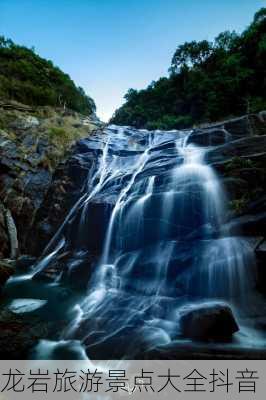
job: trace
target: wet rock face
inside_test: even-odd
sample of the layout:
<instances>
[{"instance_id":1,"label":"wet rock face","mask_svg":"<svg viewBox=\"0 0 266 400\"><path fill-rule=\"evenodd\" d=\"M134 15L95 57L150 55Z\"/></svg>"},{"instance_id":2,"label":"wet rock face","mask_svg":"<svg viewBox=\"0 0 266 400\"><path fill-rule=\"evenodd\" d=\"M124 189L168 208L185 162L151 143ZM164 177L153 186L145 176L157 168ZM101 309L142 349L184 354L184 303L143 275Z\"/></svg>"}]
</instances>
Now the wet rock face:
<instances>
[{"instance_id":1,"label":"wet rock face","mask_svg":"<svg viewBox=\"0 0 266 400\"><path fill-rule=\"evenodd\" d=\"M30 112L8 115L5 130L0 130L0 199L11 212L17 226L20 252L39 256L64 221L69 211L90 184L92 189L98 184L92 178L99 165L105 138L101 131L95 131L91 137L78 140L70 156L66 156L71 141L63 147L58 138L71 128L77 131L77 137L88 135L89 120L76 115L42 110L39 114L34 115ZM231 120L216 124L194 129L186 143L207 147L206 159L218 172L229 195L228 199L231 212L227 219L232 219L235 231L251 235L256 234L256 225L252 221L260 221L260 235L265 231L265 219L258 217L265 212L265 202L255 205L256 201L262 198L266 181L265 163L266 159L266 126L264 114L260 113ZM90 260L101 252L109 217L121 188L130 178L130 173L125 173L112 179L89 206L86 215L87 223L83 225L84 248L90 248L92 252L84 262L90 264ZM158 189L165 184L170 171L177 165L178 160L183 163L182 155L177 153L174 143L176 132L167 132L168 139L151 151L148 162L139 177L140 181L153 175L157 175L156 184ZM130 164L148 145L143 132L135 130L132 140L132 130L128 129L129 147L120 139L111 143L110 151L117 159ZM151 242L157 239L153 220L148 218L150 210L161 208L160 196L155 193L148 201L146 231L142 234ZM10 249L4 219L0 210L0 257L8 257ZM67 250L71 253L75 247L76 233L79 224L80 214L76 214L76 224L66 224L65 229L70 240ZM133 243L134 231L121 239L126 247L127 242ZM177 237L176 227L173 223L170 240ZM202 223L191 215L195 222L195 227ZM170 214L167 224L172 223L173 218ZM184 205L190 206L184 199ZM185 233L194 235L194 231ZM175 195L182 196L182 191ZM53 270L59 269L58 264Z\"/></svg>"},{"instance_id":2,"label":"wet rock face","mask_svg":"<svg viewBox=\"0 0 266 400\"><path fill-rule=\"evenodd\" d=\"M64 186L68 185L60 175L60 185L51 187L54 170L65 157L73 143L82 137L86 136L98 126L99 122L95 117L91 118L82 116L77 113L68 110L54 109L45 106L34 110L11 103L9 107L0 106L0 201L3 206L10 211L17 228L20 253L32 253L34 250L32 245L35 240L32 236L32 230L35 224L35 218L38 210L42 209L49 188L56 191L59 200L54 202L55 194L52 199L56 215L63 212L58 206L60 195L65 193ZM7 233L7 227L0 209L0 257L10 257L10 246Z\"/></svg>"},{"instance_id":3,"label":"wet rock face","mask_svg":"<svg viewBox=\"0 0 266 400\"><path fill-rule=\"evenodd\" d=\"M40 207L36 211L34 222L31 230L28 235L25 248L30 249L30 253L37 256L41 254L42 251L49 241L51 239L62 222L68 210L72 206L71 196L72 184L69 179L68 174L68 166L63 162L57 169L50 184L46 188L45 195Z\"/></svg>"},{"instance_id":4,"label":"wet rock face","mask_svg":"<svg viewBox=\"0 0 266 400\"><path fill-rule=\"evenodd\" d=\"M69 287L80 290L87 290L93 269L96 265L97 257L91 253L87 251L71 252L70 251L64 253L53 262L46 268L38 273L34 276L34 280L41 281L52 282L56 279L58 275L62 273L61 278L61 282Z\"/></svg>"},{"instance_id":5,"label":"wet rock face","mask_svg":"<svg viewBox=\"0 0 266 400\"><path fill-rule=\"evenodd\" d=\"M82 338L90 356L91 332L95 331L96 343L101 343L100 336L121 330L121 335L109 343L109 349L122 340L128 343L128 332L132 327L144 324L147 319L157 322L159 313L166 321L168 316L159 309L165 310L164 296L174 299L184 295L194 298L199 295L205 298L229 298L230 291L242 298L242 292L246 298L248 274L243 274L245 282L235 288L228 284L232 276L240 277L238 265L230 260L237 260L239 254L246 254L240 242L227 237L219 237L221 229L224 199L217 177L203 159L207 153L190 148L184 149L184 141L187 137L187 132L157 132L147 133L119 127L110 127L102 132L98 132L78 142L70 158L58 167L43 201L36 214L30 241L37 244L34 250L39 255L59 227L59 234L53 239L40 263L36 263L35 279L56 280L78 289L97 288L97 282L110 294L96 309L101 312L94 318L84 316L81 328ZM237 323L230 308L225 303L200 304L192 309L183 310L180 321L181 332L186 337L194 339L220 341L229 340L238 329ZM241 161L230 164L230 169L224 166L224 180L230 181L235 197L240 195L243 187L247 188L245 179L251 180L250 167ZM247 138L233 140L231 134L228 140L222 129L217 127L214 139L206 145L210 153L217 151L213 160L231 161L223 155L224 148ZM162 303L155 311L148 305L131 314L139 304L139 295L151 300L161 284ZM110 235L107 258L103 246L110 219L116 235ZM241 181L235 191L237 177L229 177L238 167L242 170ZM119 213L110 215L118 203ZM170 301L168 313L172 315ZM248 136L247 141L258 137ZM193 133L204 136L202 131ZM208 140L212 139L208 128ZM206 286L211 280L212 288ZM112 318L114 311L118 318ZM161 332L160 320L157 325ZM241 148L248 150L247 144Z\"/></svg>"},{"instance_id":6,"label":"wet rock face","mask_svg":"<svg viewBox=\"0 0 266 400\"><path fill-rule=\"evenodd\" d=\"M13 263L9 260L0 260L0 295L2 290L2 289L8 279L14 274L15 270Z\"/></svg>"},{"instance_id":7,"label":"wet rock face","mask_svg":"<svg viewBox=\"0 0 266 400\"><path fill-rule=\"evenodd\" d=\"M181 334L186 337L199 340L208 341L210 340L215 341L222 341L230 339L234 333L239 330L238 326L232 311L228 305L219 303L209 303L195 306L191 309L181 311L180 324Z\"/></svg>"},{"instance_id":8,"label":"wet rock face","mask_svg":"<svg viewBox=\"0 0 266 400\"><path fill-rule=\"evenodd\" d=\"M210 142L210 138L212 134L216 137L223 129L228 133L225 142L210 147L206 155L207 162L213 166L219 174L228 196L229 213L228 220L231 220L229 225L232 233L236 233L243 234L247 236L266 236L266 231L264 217L266 210L265 205L266 169L266 128L265 111L255 115L250 115L224 122L210 128L200 131L201 142L205 138L205 145ZM195 134L195 141L199 136Z\"/></svg>"},{"instance_id":9,"label":"wet rock face","mask_svg":"<svg viewBox=\"0 0 266 400\"><path fill-rule=\"evenodd\" d=\"M261 114L237 118L209 126L194 129L188 137L187 144L194 144L206 147L205 160L216 169L227 191L230 212L227 217L234 232L239 234L243 228L247 235L254 235L254 229L250 227L255 214L261 214L265 208L265 202L255 207L253 204L256 197L262 198L262 193L266 183L265 163L266 155L266 122ZM145 132L129 128L123 129L123 136L119 132L119 127L109 126L108 131L111 139L108 145L108 157L115 157L117 164L129 165L129 169L125 167L122 173L115 175L87 205L85 211L81 203L71 219L71 223L66 223L63 229L64 236L68 238L63 250L72 254L77 246L83 249L90 249L90 254L78 262L76 270L68 266L72 263L55 263L49 272L50 278L61 269L65 270L65 277L75 276L75 280L82 282L82 266L91 265L90 259L96 257L101 253L106 231L111 213L121 189L131 179L130 166L149 146ZM55 171L51 185L40 208L36 215L35 223L30 239L35 254L39 255L67 217L68 213L78 199L94 190L98 183L94 178L95 172L100 169L104 145L108 139L108 135L101 131L77 142L71 157ZM157 223L156 216L164 205L159 193L166 184L173 170L178 165L182 165L184 161L183 155L177 150L175 142L179 133L173 131L163 132L163 142L159 140L158 131L150 134L158 137L158 144L150 149L148 160L136 180L141 184L152 176L156 176L154 183L154 192L147 200L143 209L145 220L141 236L137 226L127 221L129 228L119 240L121 246L129 251L134 251L145 238L145 244L149 245L158 240ZM209 228L200 219L200 211L185 196L187 186L172 193L173 201L179 200L184 206L173 215L169 215L164 221L169 240L181 239L189 236L191 240L206 235ZM201 193L193 181L188 183L195 194L199 206ZM247 219L235 220L248 206L251 216ZM127 204L126 211L133 210L138 198L133 198ZM182 232L175 223L177 219L182 226ZM217 232L211 231L208 236L214 237ZM186 225L191 228L186 231Z\"/></svg>"},{"instance_id":10,"label":"wet rock face","mask_svg":"<svg viewBox=\"0 0 266 400\"><path fill-rule=\"evenodd\" d=\"M21 272L26 271L24 272L28 272L33 265L34 265L37 260L37 258L32 256L26 255L22 255L16 260L15 265L17 271Z\"/></svg>"},{"instance_id":11,"label":"wet rock face","mask_svg":"<svg viewBox=\"0 0 266 400\"><path fill-rule=\"evenodd\" d=\"M224 144L231 141L236 141L241 139L246 138L257 136L261 136L266 134L266 127L265 112L262 112L258 114L251 114L236 118L227 120L219 123L211 124L203 126L194 130L189 138L188 143L193 143L204 146L215 146Z\"/></svg>"},{"instance_id":12,"label":"wet rock face","mask_svg":"<svg viewBox=\"0 0 266 400\"><path fill-rule=\"evenodd\" d=\"M256 288L265 296L266 292L266 272L265 268L266 262L266 239L265 234L260 236L262 236L262 238L257 238L257 239L254 246L256 259L257 284ZM264 233L266 229L266 212L264 215ZM263 329L265 329L265 325L264 323ZM263 318L263 322L265 323L265 321Z\"/></svg>"},{"instance_id":13,"label":"wet rock face","mask_svg":"<svg viewBox=\"0 0 266 400\"><path fill-rule=\"evenodd\" d=\"M51 332L54 332L62 327L57 327L52 323L44 322L36 316L20 315L14 313L7 310L1 310L0 315L0 355L1 359L11 359L16 360L20 359L25 360L29 356L29 352L35 347L38 340L48 337Z\"/></svg>"},{"instance_id":14,"label":"wet rock face","mask_svg":"<svg viewBox=\"0 0 266 400\"><path fill-rule=\"evenodd\" d=\"M0 206L0 259L3 258L9 254L9 240L6 228L5 216L2 208L2 211Z\"/></svg>"},{"instance_id":15,"label":"wet rock face","mask_svg":"<svg viewBox=\"0 0 266 400\"><path fill-rule=\"evenodd\" d=\"M32 254L39 256L62 224L69 212L84 190L84 184L91 168L92 168L95 156L93 154L84 161L82 154L78 157L76 147L73 151L74 154L58 166L55 172L51 183L47 191L41 206L36 213L34 225L28 237L27 243L27 247L31 249ZM100 221L90 219L90 223L85 234L88 236L89 229L94 229L93 224L100 228ZM75 238L78 221L76 225L65 227L70 230L69 235ZM94 242L98 247L101 240L97 241L96 235L94 237ZM96 207L95 205L95 218L97 218ZM80 145L79 141L76 146Z\"/></svg>"}]
</instances>

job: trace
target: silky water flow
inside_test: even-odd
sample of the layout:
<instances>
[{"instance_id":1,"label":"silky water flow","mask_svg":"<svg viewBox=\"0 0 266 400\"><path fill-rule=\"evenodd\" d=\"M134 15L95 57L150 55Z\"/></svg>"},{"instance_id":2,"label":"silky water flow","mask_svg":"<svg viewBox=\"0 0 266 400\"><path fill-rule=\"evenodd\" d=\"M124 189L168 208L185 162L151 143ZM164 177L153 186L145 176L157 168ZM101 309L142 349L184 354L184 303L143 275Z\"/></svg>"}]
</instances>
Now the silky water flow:
<instances>
[{"instance_id":1,"label":"silky water flow","mask_svg":"<svg viewBox=\"0 0 266 400\"><path fill-rule=\"evenodd\" d=\"M227 205L226 195L214 170L205 161L209 148L194 145L191 139L191 131L152 131L138 130L127 127L108 126L103 133L94 135L82 141L79 147L82 151L74 156L83 164L90 160L87 177L82 184L80 197L69 213L61 227L46 248L40 260L29 274L11 278L7 289L15 299L10 300L9 307L16 312L37 312L45 318L57 318L63 314L68 322L61 335L60 340L42 340L36 347L33 357L38 358L92 358L96 359L133 358L144 351L174 343L181 346L185 339L179 335L179 318L182 310L192 308L200 302L224 301L231 305L238 318L241 328L235 344L242 345L245 339L250 346L254 346L254 332L249 333L248 321L249 307L252 300L255 278L253 253L247 241L241 237L233 237L226 227ZM63 301L57 299L64 286L64 279L74 280L80 273L87 289L85 293L62 296ZM44 276L53 269L52 282L42 283L34 278ZM66 252L72 253L69 257L58 270L54 267ZM25 298L17 297L26 292Z\"/></svg>"}]
</instances>

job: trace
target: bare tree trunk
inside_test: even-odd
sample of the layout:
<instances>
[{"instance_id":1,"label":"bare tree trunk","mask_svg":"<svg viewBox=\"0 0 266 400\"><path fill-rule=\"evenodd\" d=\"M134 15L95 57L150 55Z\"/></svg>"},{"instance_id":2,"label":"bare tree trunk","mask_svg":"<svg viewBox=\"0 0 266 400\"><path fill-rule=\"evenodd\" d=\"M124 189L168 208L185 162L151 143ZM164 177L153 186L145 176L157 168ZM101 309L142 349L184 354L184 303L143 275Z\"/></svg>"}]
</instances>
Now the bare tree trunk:
<instances>
[{"instance_id":1,"label":"bare tree trunk","mask_svg":"<svg viewBox=\"0 0 266 400\"><path fill-rule=\"evenodd\" d=\"M17 235L17 231L15 223L11 213L10 210L6 209L5 210L5 220L9 238L10 244L10 258L12 259L16 259L18 255L19 251L18 240Z\"/></svg>"}]
</instances>

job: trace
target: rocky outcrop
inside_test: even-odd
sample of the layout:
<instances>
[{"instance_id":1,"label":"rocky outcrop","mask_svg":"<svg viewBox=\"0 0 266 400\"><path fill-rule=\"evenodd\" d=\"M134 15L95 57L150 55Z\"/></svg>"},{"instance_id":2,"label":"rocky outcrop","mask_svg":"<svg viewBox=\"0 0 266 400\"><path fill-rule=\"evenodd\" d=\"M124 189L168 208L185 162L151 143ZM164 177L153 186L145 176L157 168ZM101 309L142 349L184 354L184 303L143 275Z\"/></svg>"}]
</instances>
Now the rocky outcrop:
<instances>
[{"instance_id":1,"label":"rocky outcrop","mask_svg":"<svg viewBox=\"0 0 266 400\"><path fill-rule=\"evenodd\" d=\"M188 139L188 143L194 143L207 147L206 160L215 168L228 192L228 202L227 231L233 234L242 234L254 237L263 236L265 231L265 196L266 173L265 169L266 151L266 123L265 112L255 115L249 115L208 126L194 129ZM31 247L35 255L39 255L66 218L70 209L85 191L86 178L89 172L91 177L98 167L98 156L102 150L105 138L102 132L96 133L88 140L82 139L76 143L72 156L57 168L51 184L42 204L35 217L35 224L31 234L28 238L30 242L27 247ZM112 181L111 190L108 186L96 200L90 204L87 214L90 215L86 224L86 231L83 236L87 241L83 248L91 248L92 254L73 254L74 246L67 249L69 255L61 257L52 267L47 269L43 277L52 279L61 270L67 265L66 271L80 270L71 268L72 259L76 258L78 266L87 265L87 272L94 263L94 254L99 254L103 240L109 215L122 184L129 178L125 175L117 178L117 183ZM153 149L150 155L149 161L143 170L140 178L152 175L158 175L157 185L164 184L164 173L176 166L177 160L175 145L176 132L168 132L169 140ZM131 157L138 153L130 148L121 147L119 140L108 147L109 151L119 157ZM153 243L156 239L156 232L152 218L145 225L145 240ZM146 204L149 209L158 208L163 200L155 192ZM74 244L77 226L80 216L77 212L77 223L67 224L63 228L69 230L71 224L73 231L66 234ZM84 277L80 274L73 279L71 274L65 273L66 280L84 283ZM134 134L145 149L145 135L136 130ZM195 216L195 231L199 234L197 229L199 222ZM173 225L173 239L177 235L174 223ZM132 247L134 230L129 241ZM179 218L180 222L186 213L184 211ZM163 153L168 157L161 157ZM160 158L160 164L156 161ZM129 130L128 135L133 131Z\"/></svg>"},{"instance_id":2,"label":"rocky outcrop","mask_svg":"<svg viewBox=\"0 0 266 400\"><path fill-rule=\"evenodd\" d=\"M4 210L3 205L2 207L0 206L0 250L0 260L9 254L10 254L10 250L9 249L10 247L8 234L7 230L6 225Z\"/></svg>"},{"instance_id":3,"label":"rocky outcrop","mask_svg":"<svg viewBox=\"0 0 266 400\"><path fill-rule=\"evenodd\" d=\"M254 250L257 260L257 286L262 292L266 293L266 280L264 271L265 259L265 251L256 249L256 244L266 237L266 147L266 112L263 111L258 114L252 114L196 130L191 135L190 140L201 145L212 145L206 155L206 159L215 169L219 175L227 192L228 204L228 223L224 228L229 234L236 235L244 235Z\"/></svg>"},{"instance_id":4,"label":"rocky outcrop","mask_svg":"<svg viewBox=\"0 0 266 400\"><path fill-rule=\"evenodd\" d=\"M205 303L188 308L181 311L180 326L181 334L186 337L189 338L206 341L212 340L213 341L223 341L231 339L232 335L239 330L238 326L231 309L227 304L215 303Z\"/></svg>"},{"instance_id":5,"label":"rocky outcrop","mask_svg":"<svg viewBox=\"0 0 266 400\"><path fill-rule=\"evenodd\" d=\"M265 294L266 290L266 271L265 267L266 261L266 240L265 235L257 244L255 250L255 252L257 260L257 286L258 290Z\"/></svg>"},{"instance_id":6,"label":"rocky outcrop","mask_svg":"<svg viewBox=\"0 0 266 400\"><path fill-rule=\"evenodd\" d=\"M266 112L263 111L258 114L252 114L210 125L201 127L193 130L188 141L196 144L209 147L206 157L207 162L212 165L220 176L228 195L228 200L230 213L228 218L232 220L235 228L238 223L242 226L244 234L249 235L254 235L254 230L252 226L252 221L262 220L265 210L266 164Z\"/></svg>"},{"instance_id":7,"label":"rocky outcrop","mask_svg":"<svg viewBox=\"0 0 266 400\"><path fill-rule=\"evenodd\" d=\"M207 157L208 162L211 163L220 175L227 190L233 211L239 216L242 212L247 212L249 207L254 201L263 196L266 179L265 163L266 161L266 122L265 111L255 115L249 115L236 119L227 121L219 125L219 129L227 133L224 137L227 139L219 146L215 146L208 152ZM209 135L214 128L214 135L217 134L217 126L207 130Z\"/></svg>"},{"instance_id":8,"label":"rocky outcrop","mask_svg":"<svg viewBox=\"0 0 266 400\"><path fill-rule=\"evenodd\" d=\"M21 314L16 314L8 310L0 309L0 355L1 359L11 359L15 360L28 358L31 350L36 346L36 342L40 339L47 338L51 335L52 331L54 335L57 330L62 329L63 324L50 322L45 322L35 315Z\"/></svg>"},{"instance_id":9,"label":"rocky outcrop","mask_svg":"<svg viewBox=\"0 0 266 400\"><path fill-rule=\"evenodd\" d=\"M39 256L66 218L71 208L86 189L84 185L88 172L97 169L97 156L102 149L104 139L97 118L90 119L67 110L54 110L42 107L37 110L6 108L2 108L0 123L6 127L0 131L0 199L5 209L9 211L17 227L20 252ZM207 147L206 160L215 168L227 190L229 207L228 222L229 231L234 234L239 233L257 238L265 235L265 195L266 173L265 169L266 153L266 112L254 115L249 115L194 129L189 137L188 142ZM71 260L76 258L80 264L94 265L94 253L99 254L105 232L104 228L120 187L113 184L112 193L108 188L103 200L99 197L95 203L90 204L90 219L87 225L87 231L94 231L94 235L88 235L84 231L84 237L89 237L91 241L88 247L93 250L91 254L72 255L73 249L68 249L68 256L62 258L58 265L54 265L46 274L52 277L61 268L59 264L67 259L71 269ZM169 142L163 144L163 150L159 145L151 156L148 164L143 171L143 175L149 175L149 169L154 168L154 174L160 175L177 164L173 138L173 133L169 132ZM5 215L0 211L0 223L1 257L10 256L10 240L7 228ZM134 150L121 149L118 142L110 151L121 157L134 156ZM170 155L158 164L156 160L161 150ZM94 134L89 143L84 138L93 130ZM69 149L74 141L77 142L70 153ZM153 229L148 229L152 241ZM80 286L86 280L81 275ZM66 272L65 279L72 281ZM141 131L136 131L136 135L141 135ZM156 201L155 194L151 200ZM123 180L129 179L124 175ZM73 231L73 243L75 234Z\"/></svg>"},{"instance_id":10,"label":"rocky outcrop","mask_svg":"<svg viewBox=\"0 0 266 400\"><path fill-rule=\"evenodd\" d=\"M168 207L160 193L170 183L172 187L171 172L178 164L183 165L184 155L183 148L176 145L177 136L182 143L182 132L163 132L163 142L158 131L148 135L128 128L123 129L123 141L120 127L111 127L104 132L97 130L87 139L81 138L69 153L70 140L62 150L57 168L50 162L52 151L56 146L61 127L52 132L50 139L42 147L48 162L37 163L34 170L28 170L30 163L24 160L26 175L38 180L35 175L48 173L49 177L43 189L34 190L34 185L29 192L24 188L20 195L28 197L33 210L21 215L11 205L9 197L2 199L5 209L9 211L16 224L20 243L27 253L39 256L53 237L53 243L46 252L51 255L48 263L41 264L33 279L56 280L78 289L86 289L101 253L111 211L122 188L136 178L136 184L153 185L142 208L144 220L142 234L134 218L125 220L126 229L119 232L119 239L113 246L121 246L125 252L117 261L116 270L121 271L128 259L138 260L138 264L129 272L123 282L125 293L141 291L144 285L145 294L154 291L152 269L156 263L152 258L154 251L153 243L158 243L160 236L157 227L161 227L165 237L161 247L166 253L172 254L172 259L168 261L168 272L164 279L172 283L171 290L167 289L166 296L198 295L202 293L201 281L197 286L196 278L186 279L186 270L188 266L196 270L199 264L204 266L209 248L208 239L218 239L222 229L226 232L220 247L213 247L219 269L223 267L224 251L230 232L240 232L253 237L263 236L265 227L265 201L264 197L265 169L263 162L265 155L265 119L260 116L246 116L209 127L194 129L187 141L206 147L206 159L216 170L228 190L229 212L227 218L228 226L221 227L213 217L213 224L207 224L203 213L206 198L201 196L205 181L197 185L181 174L181 180L177 182L178 190L171 193L172 200L183 205L176 210L161 218L160 207ZM180 326L183 337L207 341L222 341L230 339L238 329L232 310L225 304L199 304L192 309L182 311ZM10 129L19 129L22 136L26 132L39 131L42 123L40 116L32 117ZM136 164L136 155L143 154L149 145L150 138L155 139L143 168L135 176L129 166ZM82 339L89 328L98 332L105 329L107 320L84 319ZM18 260L17 268L23 270L35 263L35 257L25 257ZM141 198L138 192L134 193L121 210L126 213ZM111 265L107 264L104 272L107 285L116 279ZM7 182L12 178L12 168L2 170ZM111 157L114 161L114 174L106 168ZM25 230L27 219L21 224L20 217L30 217L29 229ZM105 171L108 178L101 187L102 176L99 172ZM202 271L204 290L208 280ZM186 195L188 189L196 195L191 197ZM20 154L20 148L16 143L14 150ZM39 175L39 185L46 181ZM250 119L256 122L255 129L250 123ZM179 278L175 280L178 265ZM18 174L19 183L24 175ZM120 170L118 166L122 164L126 167ZM60 234L53 236L60 227ZM93 190L100 185L102 190ZM40 337L47 337L42 332ZM19 198L15 192L14 199ZM194 198L202 201L194 202ZM95 321L95 329L91 327ZM121 321L125 319L122 314Z\"/></svg>"},{"instance_id":11,"label":"rocky outcrop","mask_svg":"<svg viewBox=\"0 0 266 400\"><path fill-rule=\"evenodd\" d=\"M92 170L95 162L95 155L92 151L89 157L87 154L88 149L83 143L83 139L76 143L70 156L63 162L59 165L54 174L50 185L43 202L35 217L35 223L30 235L29 234L27 247L31 246L32 254L39 255L62 224L72 207L77 201L85 190L84 183L86 184L86 178L90 170ZM102 136L102 131L96 131L93 137ZM82 145L87 158L83 158Z\"/></svg>"},{"instance_id":12,"label":"rocky outcrop","mask_svg":"<svg viewBox=\"0 0 266 400\"><path fill-rule=\"evenodd\" d=\"M61 162L65 160L74 142L83 137L87 136L101 125L99 121L95 115L88 117L66 109L53 109L49 107L39 107L34 109L14 102L0 102L0 236L0 258L7 257L15 258L19 253L33 253L33 238L31 233L34 228L37 213L45 207L44 202L48 191L56 193L52 195L54 218L58 215L62 216L62 210L57 207L60 200L60 193L64 196L68 182L63 179L58 169L57 176L61 184L57 186L57 178L53 178L54 171ZM18 246L16 242L16 230L18 239ZM54 201L54 197L58 197L58 201Z\"/></svg>"},{"instance_id":13,"label":"rocky outcrop","mask_svg":"<svg viewBox=\"0 0 266 400\"><path fill-rule=\"evenodd\" d=\"M14 262L13 262L10 260L6 259L2 259L1 261L0 259L0 295L1 293L2 287L4 286L9 277L13 275L15 270L14 266L15 268Z\"/></svg>"},{"instance_id":14,"label":"rocky outcrop","mask_svg":"<svg viewBox=\"0 0 266 400\"><path fill-rule=\"evenodd\" d=\"M263 111L257 114L250 114L216 123L208 124L204 124L197 128L193 130L193 131L188 142L192 142L199 145L210 146L214 146L223 144L230 141L235 141L241 139L245 137L252 137L256 136L265 135L266 133L265 122L266 124L266 112Z\"/></svg>"}]
</instances>

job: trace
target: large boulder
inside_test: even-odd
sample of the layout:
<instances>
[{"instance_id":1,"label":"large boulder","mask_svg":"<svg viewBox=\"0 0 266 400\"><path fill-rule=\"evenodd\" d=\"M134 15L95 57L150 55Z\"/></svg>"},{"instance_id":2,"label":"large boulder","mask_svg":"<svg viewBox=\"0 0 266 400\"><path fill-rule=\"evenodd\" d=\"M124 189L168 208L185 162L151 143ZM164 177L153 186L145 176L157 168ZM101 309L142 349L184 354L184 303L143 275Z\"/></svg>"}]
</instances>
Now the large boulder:
<instances>
[{"instance_id":1,"label":"large boulder","mask_svg":"<svg viewBox=\"0 0 266 400\"><path fill-rule=\"evenodd\" d=\"M238 331L239 329L231 308L226 304L222 303L205 303L190 307L186 307L181 311L180 324L181 334L186 337L199 340L208 341L224 341L230 339L234 333Z\"/></svg>"}]
</instances>

